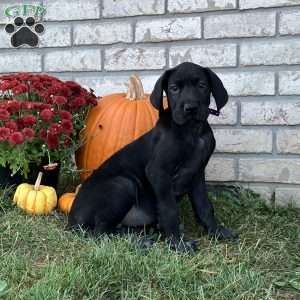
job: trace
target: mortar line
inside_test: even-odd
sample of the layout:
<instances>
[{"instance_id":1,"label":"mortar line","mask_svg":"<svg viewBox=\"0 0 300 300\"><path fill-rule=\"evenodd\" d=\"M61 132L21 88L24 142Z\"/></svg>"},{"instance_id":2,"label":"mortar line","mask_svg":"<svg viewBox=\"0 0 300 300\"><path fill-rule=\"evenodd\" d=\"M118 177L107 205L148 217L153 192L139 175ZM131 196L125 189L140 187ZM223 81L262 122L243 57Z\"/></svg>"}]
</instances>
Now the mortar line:
<instances>
[{"instance_id":1,"label":"mortar line","mask_svg":"<svg viewBox=\"0 0 300 300\"><path fill-rule=\"evenodd\" d=\"M103 1L101 0L99 0L99 19L102 19L103 15Z\"/></svg>"},{"instance_id":2,"label":"mortar line","mask_svg":"<svg viewBox=\"0 0 300 300\"><path fill-rule=\"evenodd\" d=\"M164 5L164 14L166 15L170 15L169 11L168 10L168 0L165 0Z\"/></svg>"}]
</instances>

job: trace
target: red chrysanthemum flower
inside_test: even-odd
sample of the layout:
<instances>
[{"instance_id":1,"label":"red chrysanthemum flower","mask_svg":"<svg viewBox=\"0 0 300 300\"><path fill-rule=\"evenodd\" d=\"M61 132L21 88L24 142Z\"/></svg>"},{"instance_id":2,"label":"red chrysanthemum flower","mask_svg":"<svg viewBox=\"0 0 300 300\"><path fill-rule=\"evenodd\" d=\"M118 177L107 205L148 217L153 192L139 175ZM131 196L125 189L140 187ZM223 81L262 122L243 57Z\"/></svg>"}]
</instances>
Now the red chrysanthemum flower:
<instances>
[{"instance_id":1,"label":"red chrysanthemum flower","mask_svg":"<svg viewBox=\"0 0 300 300\"><path fill-rule=\"evenodd\" d=\"M0 141L6 141L8 138L10 134L10 129L5 127L0 127Z\"/></svg>"},{"instance_id":2,"label":"red chrysanthemum flower","mask_svg":"<svg viewBox=\"0 0 300 300\"><path fill-rule=\"evenodd\" d=\"M31 75L32 74L26 73L21 73L16 77L20 80L25 80L23 81L28 80L29 80L29 79Z\"/></svg>"},{"instance_id":3,"label":"red chrysanthemum flower","mask_svg":"<svg viewBox=\"0 0 300 300\"><path fill-rule=\"evenodd\" d=\"M10 113L14 113L19 111L21 107L21 105L19 101L13 100L11 101L7 101L7 109Z\"/></svg>"},{"instance_id":4,"label":"red chrysanthemum flower","mask_svg":"<svg viewBox=\"0 0 300 300\"><path fill-rule=\"evenodd\" d=\"M39 133L40 140L41 139L45 141L47 138L47 132L45 128L41 128L40 132Z\"/></svg>"},{"instance_id":5,"label":"red chrysanthemum flower","mask_svg":"<svg viewBox=\"0 0 300 300\"><path fill-rule=\"evenodd\" d=\"M57 147L59 144L59 140L57 135L54 135L48 134L47 139L47 143L49 150L53 150L53 149L57 148Z\"/></svg>"},{"instance_id":6,"label":"red chrysanthemum flower","mask_svg":"<svg viewBox=\"0 0 300 300\"><path fill-rule=\"evenodd\" d=\"M42 110L46 109L51 110L51 104L43 103L41 103L40 106L40 108L38 109Z\"/></svg>"},{"instance_id":7,"label":"red chrysanthemum flower","mask_svg":"<svg viewBox=\"0 0 300 300\"><path fill-rule=\"evenodd\" d=\"M43 109L40 114L40 116L43 121L47 121L51 120L53 116L53 112L49 109Z\"/></svg>"},{"instance_id":8,"label":"red chrysanthemum flower","mask_svg":"<svg viewBox=\"0 0 300 300\"><path fill-rule=\"evenodd\" d=\"M16 122L19 129L21 129L25 127L24 123L22 118L18 119L17 118Z\"/></svg>"},{"instance_id":9,"label":"red chrysanthemum flower","mask_svg":"<svg viewBox=\"0 0 300 300\"><path fill-rule=\"evenodd\" d=\"M8 140L11 145L15 145L22 144L24 141L24 137L22 133L20 132L16 132L12 133L9 137Z\"/></svg>"},{"instance_id":10,"label":"red chrysanthemum flower","mask_svg":"<svg viewBox=\"0 0 300 300\"><path fill-rule=\"evenodd\" d=\"M66 147L70 146L71 142L71 138L67 136L64 138L64 146Z\"/></svg>"},{"instance_id":11,"label":"red chrysanthemum flower","mask_svg":"<svg viewBox=\"0 0 300 300\"><path fill-rule=\"evenodd\" d=\"M30 82L40 82L41 81L41 77L43 76L39 75L31 74L30 80L32 81Z\"/></svg>"},{"instance_id":12,"label":"red chrysanthemum flower","mask_svg":"<svg viewBox=\"0 0 300 300\"><path fill-rule=\"evenodd\" d=\"M73 130L73 125L71 121L69 120L64 119L61 123L62 131L65 134L70 134Z\"/></svg>"},{"instance_id":13,"label":"red chrysanthemum flower","mask_svg":"<svg viewBox=\"0 0 300 300\"><path fill-rule=\"evenodd\" d=\"M12 91L14 95L19 95L27 92L28 90L28 86L25 84L21 84L23 83L19 84L16 86L12 88Z\"/></svg>"},{"instance_id":14,"label":"red chrysanthemum flower","mask_svg":"<svg viewBox=\"0 0 300 300\"><path fill-rule=\"evenodd\" d=\"M62 105L66 103L67 103L67 101L66 97L62 96L54 96L52 100L54 101L52 102L58 105Z\"/></svg>"},{"instance_id":15,"label":"red chrysanthemum flower","mask_svg":"<svg viewBox=\"0 0 300 300\"><path fill-rule=\"evenodd\" d=\"M41 110L42 104L43 103L37 102L33 102L33 109L40 110Z\"/></svg>"},{"instance_id":16,"label":"red chrysanthemum flower","mask_svg":"<svg viewBox=\"0 0 300 300\"><path fill-rule=\"evenodd\" d=\"M29 140L27 141L32 142L34 138L35 134L34 130L31 128L24 128L22 132L26 140Z\"/></svg>"},{"instance_id":17,"label":"red chrysanthemum flower","mask_svg":"<svg viewBox=\"0 0 300 300\"><path fill-rule=\"evenodd\" d=\"M43 84L40 82L33 82L32 85L32 89L36 91L40 91L43 87Z\"/></svg>"},{"instance_id":18,"label":"red chrysanthemum flower","mask_svg":"<svg viewBox=\"0 0 300 300\"><path fill-rule=\"evenodd\" d=\"M69 112L65 110L59 110L58 113L61 119L70 120L72 120L72 114Z\"/></svg>"},{"instance_id":19,"label":"red chrysanthemum flower","mask_svg":"<svg viewBox=\"0 0 300 300\"><path fill-rule=\"evenodd\" d=\"M13 132L17 130L18 128L17 123L13 121L9 121L5 123L5 126L11 131L9 132Z\"/></svg>"},{"instance_id":20,"label":"red chrysanthemum flower","mask_svg":"<svg viewBox=\"0 0 300 300\"><path fill-rule=\"evenodd\" d=\"M9 90L19 84L19 83L16 79L12 79L12 80L8 78L4 78L6 79L2 82L1 81L0 90L4 91Z\"/></svg>"},{"instance_id":21,"label":"red chrysanthemum flower","mask_svg":"<svg viewBox=\"0 0 300 300\"><path fill-rule=\"evenodd\" d=\"M50 95L48 91L48 90L40 92L39 93L40 97L46 100L48 99Z\"/></svg>"},{"instance_id":22,"label":"red chrysanthemum flower","mask_svg":"<svg viewBox=\"0 0 300 300\"><path fill-rule=\"evenodd\" d=\"M85 98L81 97L76 97L71 103L71 107L75 109L75 110L80 108L82 106L86 104L86 102Z\"/></svg>"},{"instance_id":23,"label":"red chrysanthemum flower","mask_svg":"<svg viewBox=\"0 0 300 300\"><path fill-rule=\"evenodd\" d=\"M97 103L97 98L95 97L88 97L87 99L87 103L93 105L93 106L97 105L98 101Z\"/></svg>"},{"instance_id":24,"label":"red chrysanthemum flower","mask_svg":"<svg viewBox=\"0 0 300 300\"><path fill-rule=\"evenodd\" d=\"M72 95L72 91L67 87L65 86L60 89L60 94L68 98L69 97Z\"/></svg>"},{"instance_id":25,"label":"red chrysanthemum flower","mask_svg":"<svg viewBox=\"0 0 300 300\"><path fill-rule=\"evenodd\" d=\"M79 87L80 89L80 85L79 84L75 82L70 80L71 81L65 81L65 83L68 87L73 88L78 88Z\"/></svg>"},{"instance_id":26,"label":"red chrysanthemum flower","mask_svg":"<svg viewBox=\"0 0 300 300\"><path fill-rule=\"evenodd\" d=\"M5 121L9 119L10 115L10 113L5 109L0 109L0 121Z\"/></svg>"},{"instance_id":27,"label":"red chrysanthemum flower","mask_svg":"<svg viewBox=\"0 0 300 300\"><path fill-rule=\"evenodd\" d=\"M6 101L5 101L0 101L0 109L6 109L7 111L8 105Z\"/></svg>"},{"instance_id":28,"label":"red chrysanthemum flower","mask_svg":"<svg viewBox=\"0 0 300 300\"><path fill-rule=\"evenodd\" d=\"M27 101L22 101L21 104L22 109L27 110L31 110L35 107L34 106L33 102Z\"/></svg>"},{"instance_id":29,"label":"red chrysanthemum flower","mask_svg":"<svg viewBox=\"0 0 300 300\"><path fill-rule=\"evenodd\" d=\"M57 123L54 123L50 125L48 129L48 134L53 135L59 135L62 131L62 127L61 125Z\"/></svg>"},{"instance_id":30,"label":"red chrysanthemum flower","mask_svg":"<svg viewBox=\"0 0 300 300\"><path fill-rule=\"evenodd\" d=\"M23 122L24 126L32 126L36 124L36 117L32 115L26 115L28 116L24 116L22 120L23 120Z\"/></svg>"}]
</instances>

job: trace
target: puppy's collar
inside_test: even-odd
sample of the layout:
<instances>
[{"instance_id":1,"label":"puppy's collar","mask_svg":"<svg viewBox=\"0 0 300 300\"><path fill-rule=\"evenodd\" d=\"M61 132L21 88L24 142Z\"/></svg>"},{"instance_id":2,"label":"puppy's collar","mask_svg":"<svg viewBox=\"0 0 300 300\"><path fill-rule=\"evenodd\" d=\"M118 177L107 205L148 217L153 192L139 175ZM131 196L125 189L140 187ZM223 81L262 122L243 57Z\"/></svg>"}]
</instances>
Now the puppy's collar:
<instances>
[{"instance_id":1,"label":"puppy's collar","mask_svg":"<svg viewBox=\"0 0 300 300\"><path fill-rule=\"evenodd\" d=\"M211 109L213 108L208 108L209 114L216 115L214 116L219 116L220 115L220 111L219 110Z\"/></svg>"}]
</instances>

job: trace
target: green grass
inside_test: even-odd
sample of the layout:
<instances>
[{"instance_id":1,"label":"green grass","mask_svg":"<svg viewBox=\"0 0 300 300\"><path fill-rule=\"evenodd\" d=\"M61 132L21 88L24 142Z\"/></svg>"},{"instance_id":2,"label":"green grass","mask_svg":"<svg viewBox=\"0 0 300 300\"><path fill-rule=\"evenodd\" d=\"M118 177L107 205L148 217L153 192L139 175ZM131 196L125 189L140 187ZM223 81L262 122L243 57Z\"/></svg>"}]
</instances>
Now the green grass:
<instances>
[{"instance_id":1,"label":"green grass","mask_svg":"<svg viewBox=\"0 0 300 300\"><path fill-rule=\"evenodd\" d=\"M270 208L254 195L246 191L230 192L223 192L217 195L211 194L219 219L240 234L240 242L222 243L207 239L195 223L189 206L185 201L183 219L188 235L199 239L200 249L194 256L177 254L169 250L162 241L149 250L143 250L137 245L135 237L105 237L96 240L86 236L65 231L66 217L57 212L43 217L26 215L11 204L11 189L0 192L0 298L16 300L21 299L30 300L103 299L107 300L130 299L134 300L145 299L172 299L177 300L210 299L300 299L300 221L299 210L291 208Z\"/></svg>"}]
</instances>

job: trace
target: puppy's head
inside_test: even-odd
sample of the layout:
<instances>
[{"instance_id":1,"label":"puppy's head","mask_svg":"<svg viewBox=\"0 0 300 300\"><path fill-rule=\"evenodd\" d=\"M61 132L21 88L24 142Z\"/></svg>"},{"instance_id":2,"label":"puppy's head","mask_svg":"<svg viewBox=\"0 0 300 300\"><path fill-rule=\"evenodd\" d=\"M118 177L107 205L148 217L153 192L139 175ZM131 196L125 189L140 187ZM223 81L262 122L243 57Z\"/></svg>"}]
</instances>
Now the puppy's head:
<instances>
[{"instance_id":1,"label":"puppy's head","mask_svg":"<svg viewBox=\"0 0 300 300\"><path fill-rule=\"evenodd\" d=\"M228 102L228 95L219 77L212 71L208 68L202 67L193 63L185 62L172 69L166 70L156 83L153 91L150 97L151 102L154 107L159 110L163 110L163 90L166 93L168 101L168 106L171 112L173 121L178 125L182 125L190 120L202 121L206 121L209 113L210 97L211 93L214 97L218 111Z\"/></svg>"}]
</instances>

